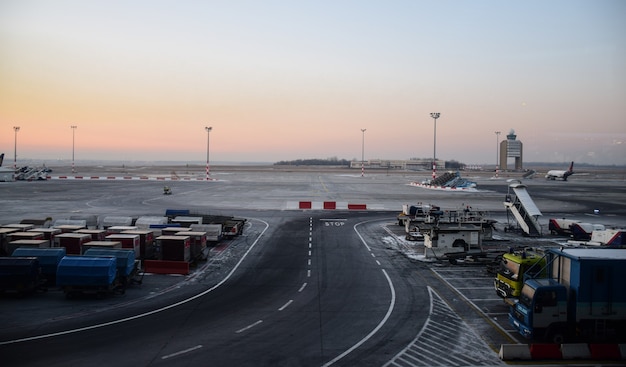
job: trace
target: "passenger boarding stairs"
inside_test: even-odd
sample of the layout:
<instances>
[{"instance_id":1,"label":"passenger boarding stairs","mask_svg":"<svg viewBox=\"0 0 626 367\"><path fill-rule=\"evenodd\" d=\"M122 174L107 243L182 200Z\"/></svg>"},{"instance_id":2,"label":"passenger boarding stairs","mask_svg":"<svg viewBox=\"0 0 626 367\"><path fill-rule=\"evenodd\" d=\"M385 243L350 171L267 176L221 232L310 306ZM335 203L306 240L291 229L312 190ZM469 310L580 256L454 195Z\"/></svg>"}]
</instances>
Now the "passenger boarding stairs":
<instances>
[{"instance_id":1,"label":"passenger boarding stairs","mask_svg":"<svg viewBox=\"0 0 626 367\"><path fill-rule=\"evenodd\" d=\"M456 173L446 172L445 173L437 177L429 183L433 186L444 186L449 182L455 178L456 178Z\"/></svg>"},{"instance_id":2,"label":"passenger boarding stairs","mask_svg":"<svg viewBox=\"0 0 626 367\"><path fill-rule=\"evenodd\" d=\"M513 199L507 194L507 200L504 204L507 209L511 212L526 235L533 237L541 236L541 226L538 221L538 219L542 214L535 204L526 190L526 185L516 183L508 186L513 189L515 196Z\"/></svg>"},{"instance_id":3,"label":"passenger boarding stairs","mask_svg":"<svg viewBox=\"0 0 626 367\"><path fill-rule=\"evenodd\" d=\"M21 167L15 171L15 180L31 181L34 180L45 180L47 175L46 168L26 167Z\"/></svg>"}]
</instances>

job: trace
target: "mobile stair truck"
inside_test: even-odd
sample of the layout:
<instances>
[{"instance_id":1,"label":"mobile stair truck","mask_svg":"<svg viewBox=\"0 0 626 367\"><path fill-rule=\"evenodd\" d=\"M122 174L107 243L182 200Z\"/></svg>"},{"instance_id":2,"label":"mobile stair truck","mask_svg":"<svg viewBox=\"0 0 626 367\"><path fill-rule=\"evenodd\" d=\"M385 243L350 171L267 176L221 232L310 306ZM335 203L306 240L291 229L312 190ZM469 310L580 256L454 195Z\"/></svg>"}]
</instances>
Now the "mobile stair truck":
<instances>
[{"instance_id":1,"label":"mobile stair truck","mask_svg":"<svg viewBox=\"0 0 626 367\"><path fill-rule=\"evenodd\" d=\"M524 283L519 300L512 305L508 318L510 323L520 334L529 339L550 341L554 343L575 342L626 342L626 251L619 249L604 249L570 248L568 249L546 249L546 262L547 278L528 278Z\"/></svg>"},{"instance_id":2,"label":"mobile stair truck","mask_svg":"<svg viewBox=\"0 0 626 367\"><path fill-rule=\"evenodd\" d=\"M542 253L529 249L516 250L512 248L507 253L503 254L498 266L496 276L494 280L494 287L497 295L504 299L511 298L519 298L522 288L524 284L524 280L529 277L536 277L543 268L545 276L545 258Z\"/></svg>"}]
</instances>

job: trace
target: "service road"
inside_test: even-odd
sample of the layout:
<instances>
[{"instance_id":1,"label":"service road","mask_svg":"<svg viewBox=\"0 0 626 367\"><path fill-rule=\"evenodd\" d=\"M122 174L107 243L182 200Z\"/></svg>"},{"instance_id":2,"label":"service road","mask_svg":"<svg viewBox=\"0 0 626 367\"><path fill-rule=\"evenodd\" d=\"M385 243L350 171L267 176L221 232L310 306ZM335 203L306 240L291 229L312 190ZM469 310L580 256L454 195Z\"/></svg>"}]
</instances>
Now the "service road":
<instances>
[{"instance_id":1,"label":"service road","mask_svg":"<svg viewBox=\"0 0 626 367\"><path fill-rule=\"evenodd\" d=\"M494 321L503 317L491 308L495 295L477 273L413 261L389 244L387 227L403 204L421 201L452 208L465 203L490 211L501 207L507 184L488 182L481 186L490 189L475 194L432 192L406 186L407 177L382 175L363 178L321 173L241 176L235 173L217 182L173 182L173 195L163 197L161 182L19 182L2 184L0 218L3 224L43 216L61 217L73 215L162 215L167 208L188 209L248 218L244 235L227 242L188 278L147 275L142 285L120 298L65 300L57 290L20 300L5 296L0 303L0 352L3 366L56 366L79 365L108 366L210 365L223 366L271 366L282 365L325 366L382 365L405 366L447 365L452 366L501 365L494 348L510 339ZM612 182L609 186L615 197L595 191L593 184L570 182L566 183L539 183L530 188L532 195L544 199L537 205L554 209L555 213L591 212L596 207L616 222L623 221L623 182ZM385 211L292 210L289 204L301 200L365 203ZM563 193L569 190L573 193L592 191L583 202Z\"/></svg>"}]
</instances>

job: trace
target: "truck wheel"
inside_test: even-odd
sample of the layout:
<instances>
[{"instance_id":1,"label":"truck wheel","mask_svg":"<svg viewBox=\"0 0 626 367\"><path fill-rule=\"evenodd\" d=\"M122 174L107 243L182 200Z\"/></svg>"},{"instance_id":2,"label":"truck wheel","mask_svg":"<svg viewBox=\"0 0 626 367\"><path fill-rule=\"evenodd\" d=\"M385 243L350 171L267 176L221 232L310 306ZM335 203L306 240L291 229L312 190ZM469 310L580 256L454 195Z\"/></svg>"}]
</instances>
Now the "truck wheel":
<instances>
[{"instance_id":1,"label":"truck wheel","mask_svg":"<svg viewBox=\"0 0 626 367\"><path fill-rule=\"evenodd\" d=\"M566 342L566 338L565 333L563 330L555 330L550 333L549 339L552 343L557 344L562 344Z\"/></svg>"},{"instance_id":2,"label":"truck wheel","mask_svg":"<svg viewBox=\"0 0 626 367\"><path fill-rule=\"evenodd\" d=\"M469 247L468 245L464 240L458 239L454 241L452 247L462 247L466 253L469 249Z\"/></svg>"},{"instance_id":3,"label":"truck wheel","mask_svg":"<svg viewBox=\"0 0 626 367\"><path fill-rule=\"evenodd\" d=\"M565 343L566 339L564 335L560 333L556 333L558 334L553 335L552 341L556 344L560 344Z\"/></svg>"}]
</instances>

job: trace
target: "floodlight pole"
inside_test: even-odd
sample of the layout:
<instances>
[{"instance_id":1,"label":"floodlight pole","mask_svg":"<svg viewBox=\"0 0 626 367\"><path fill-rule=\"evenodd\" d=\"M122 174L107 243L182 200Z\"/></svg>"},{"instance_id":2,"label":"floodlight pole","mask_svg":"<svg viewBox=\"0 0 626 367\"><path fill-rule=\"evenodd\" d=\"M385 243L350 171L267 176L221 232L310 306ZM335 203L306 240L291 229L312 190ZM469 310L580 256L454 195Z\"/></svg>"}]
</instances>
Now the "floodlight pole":
<instances>
[{"instance_id":1,"label":"floodlight pole","mask_svg":"<svg viewBox=\"0 0 626 367\"><path fill-rule=\"evenodd\" d=\"M212 127L205 127L205 129L207 132L207 147L206 166L206 179L207 181L210 180L209 161L209 150L210 136L210 132L212 129Z\"/></svg>"},{"instance_id":2,"label":"floodlight pole","mask_svg":"<svg viewBox=\"0 0 626 367\"><path fill-rule=\"evenodd\" d=\"M498 178L499 170L499 135L501 134L500 130L495 132L496 136L496 160L495 173L495 177Z\"/></svg>"},{"instance_id":3,"label":"floodlight pole","mask_svg":"<svg viewBox=\"0 0 626 367\"><path fill-rule=\"evenodd\" d=\"M362 165L362 170L361 177L364 177L364 134L366 130L367 129L361 129L362 133L362 161L361 159Z\"/></svg>"},{"instance_id":4,"label":"floodlight pole","mask_svg":"<svg viewBox=\"0 0 626 367\"><path fill-rule=\"evenodd\" d=\"M75 131L77 127L76 125L71 125L72 133L72 173L75 173Z\"/></svg>"},{"instance_id":5,"label":"floodlight pole","mask_svg":"<svg viewBox=\"0 0 626 367\"><path fill-rule=\"evenodd\" d=\"M437 120L440 116L440 113L436 112L438 113L432 113L430 114L431 116L434 120L434 137L433 152L432 177L433 181L436 177L436 124Z\"/></svg>"},{"instance_id":6,"label":"floodlight pole","mask_svg":"<svg viewBox=\"0 0 626 367\"><path fill-rule=\"evenodd\" d=\"M14 164L13 166L14 170L17 169L16 161L17 153L17 133L20 129L20 127L19 126L15 126L13 127L14 131Z\"/></svg>"}]
</instances>

